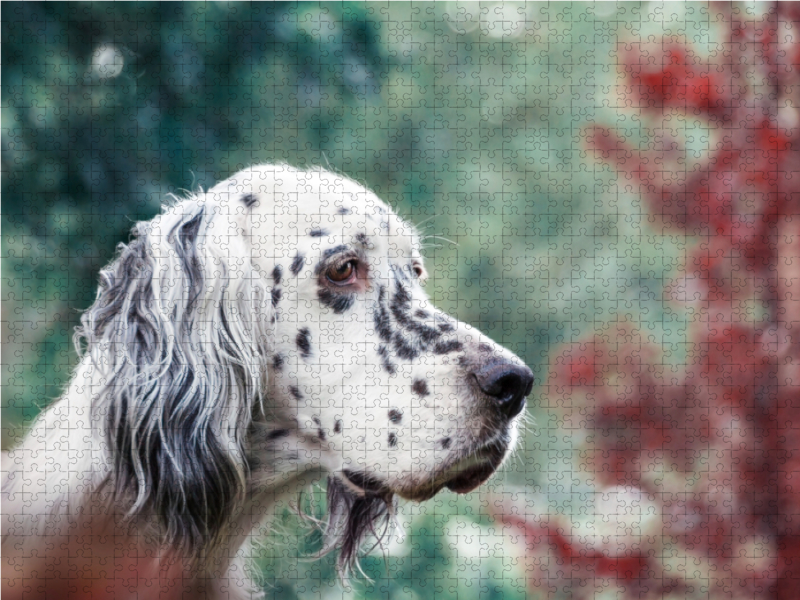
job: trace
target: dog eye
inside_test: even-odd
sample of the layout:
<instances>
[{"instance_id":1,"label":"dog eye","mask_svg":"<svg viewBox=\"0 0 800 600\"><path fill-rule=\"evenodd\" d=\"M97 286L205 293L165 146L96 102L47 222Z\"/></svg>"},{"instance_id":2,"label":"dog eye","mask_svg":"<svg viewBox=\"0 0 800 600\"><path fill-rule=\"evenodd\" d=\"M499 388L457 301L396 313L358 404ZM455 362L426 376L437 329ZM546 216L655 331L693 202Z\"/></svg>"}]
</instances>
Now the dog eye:
<instances>
[{"instance_id":1,"label":"dog eye","mask_svg":"<svg viewBox=\"0 0 800 600\"><path fill-rule=\"evenodd\" d=\"M423 268L419 265L415 264L414 266L413 264L413 269L417 277L422 277L422 276L424 272Z\"/></svg>"},{"instance_id":2,"label":"dog eye","mask_svg":"<svg viewBox=\"0 0 800 600\"><path fill-rule=\"evenodd\" d=\"M351 283L355 279L356 271L356 260L349 260L347 262L329 267L326 273L327 279L331 282L338 285L343 285Z\"/></svg>"}]
</instances>

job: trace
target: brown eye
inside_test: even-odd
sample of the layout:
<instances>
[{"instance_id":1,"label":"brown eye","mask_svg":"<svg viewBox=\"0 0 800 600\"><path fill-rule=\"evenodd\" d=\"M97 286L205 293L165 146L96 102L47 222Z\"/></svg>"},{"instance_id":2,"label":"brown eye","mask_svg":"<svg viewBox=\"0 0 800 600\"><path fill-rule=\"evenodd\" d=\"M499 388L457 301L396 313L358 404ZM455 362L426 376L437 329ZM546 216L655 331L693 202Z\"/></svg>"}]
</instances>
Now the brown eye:
<instances>
[{"instance_id":1,"label":"brown eye","mask_svg":"<svg viewBox=\"0 0 800 600\"><path fill-rule=\"evenodd\" d=\"M414 264L413 269L417 277L422 277L424 271L420 265L415 265Z\"/></svg>"},{"instance_id":2,"label":"brown eye","mask_svg":"<svg viewBox=\"0 0 800 600\"><path fill-rule=\"evenodd\" d=\"M326 272L326 276L328 280L335 284L342 285L349 283L354 279L356 270L356 260L351 260L344 263L330 267Z\"/></svg>"}]
</instances>

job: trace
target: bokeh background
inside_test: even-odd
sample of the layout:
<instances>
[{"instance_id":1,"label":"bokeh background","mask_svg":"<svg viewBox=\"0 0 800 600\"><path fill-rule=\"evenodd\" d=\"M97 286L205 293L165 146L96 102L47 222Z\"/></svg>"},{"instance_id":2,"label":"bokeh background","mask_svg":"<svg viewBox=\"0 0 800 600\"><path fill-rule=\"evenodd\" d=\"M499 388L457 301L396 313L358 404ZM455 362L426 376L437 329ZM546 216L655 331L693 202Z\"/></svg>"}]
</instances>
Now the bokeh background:
<instances>
[{"instance_id":1,"label":"bokeh background","mask_svg":"<svg viewBox=\"0 0 800 600\"><path fill-rule=\"evenodd\" d=\"M441 236L425 251L432 276L427 288L436 305L513 349L533 368L537 379L521 450L488 485L465 497L445 492L423 505L403 504L398 539L361 560L366 575L345 588L336 580L332 558L311 561L320 537L288 512L258 558L269 598L789 598L800 550L796 541L797 485L791 486L800 412L796 392L793 280L800 261L796 171L798 18L788 4L570 3L452 3L2 2L2 445L11 448L41 410L58 397L76 361L71 332L94 297L98 273L136 221L154 216L167 195L207 187L254 162L330 167L363 182L429 235Z\"/></svg>"}]
</instances>

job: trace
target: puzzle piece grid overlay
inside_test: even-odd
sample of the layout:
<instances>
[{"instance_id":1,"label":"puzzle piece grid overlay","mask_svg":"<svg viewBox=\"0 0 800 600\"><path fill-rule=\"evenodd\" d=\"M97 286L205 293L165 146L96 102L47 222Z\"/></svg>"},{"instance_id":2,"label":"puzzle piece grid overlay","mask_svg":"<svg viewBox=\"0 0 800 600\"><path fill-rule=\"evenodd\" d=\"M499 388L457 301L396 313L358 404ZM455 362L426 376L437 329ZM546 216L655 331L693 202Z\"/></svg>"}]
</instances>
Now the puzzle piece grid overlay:
<instances>
[{"instance_id":1,"label":"puzzle piece grid overlay","mask_svg":"<svg viewBox=\"0 0 800 600\"><path fill-rule=\"evenodd\" d=\"M490 483L463 497L445 492L424 504L403 503L396 540L360 561L369 578L345 588L337 581L333 557L309 561L320 539L288 512L256 558L270 598L434 597L659 598L791 598L796 574L797 414L800 234L796 188L800 11L791 4L542 3L254 3L2 3L3 449L14 447L37 414L60 395L77 362L71 332L97 292L97 274L136 221L153 218L169 194L210 186L252 163L276 162L332 168L365 184L426 235L427 290L436 305L522 356L537 378L519 451Z\"/></svg>"}]
</instances>

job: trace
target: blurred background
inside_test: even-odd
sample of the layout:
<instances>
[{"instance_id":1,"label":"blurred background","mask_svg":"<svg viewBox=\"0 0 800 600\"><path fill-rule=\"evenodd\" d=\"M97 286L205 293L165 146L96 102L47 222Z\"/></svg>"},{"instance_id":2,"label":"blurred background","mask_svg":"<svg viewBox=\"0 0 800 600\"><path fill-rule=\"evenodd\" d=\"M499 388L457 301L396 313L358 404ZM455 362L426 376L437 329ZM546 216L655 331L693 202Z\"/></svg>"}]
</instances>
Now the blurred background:
<instances>
[{"instance_id":1,"label":"blurred background","mask_svg":"<svg viewBox=\"0 0 800 600\"><path fill-rule=\"evenodd\" d=\"M526 359L537 378L521 450L489 484L466 496L443 492L427 504L403 504L398 539L361 560L366 576L344 589L336 579L332 558L311 560L320 538L288 513L259 556L269 598L789 598L800 548L792 535L797 493L791 485L797 435L793 323L800 320L791 288L799 262L796 170L798 18L791 4L565 3L450 3L2 2L2 446L12 448L37 414L58 397L76 362L71 333L96 293L97 275L136 221L153 217L168 194L205 188L255 162L331 167L369 186L427 234L443 236L425 252L432 277L426 289L438 307L479 328Z\"/></svg>"}]
</instances>

